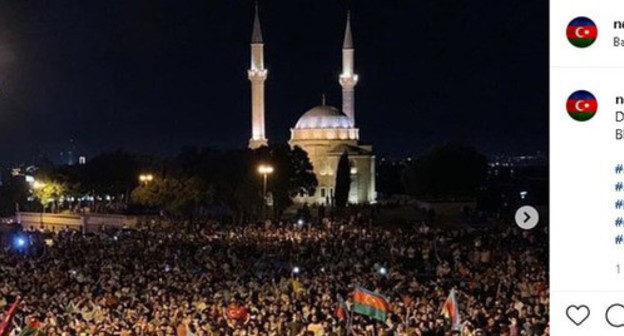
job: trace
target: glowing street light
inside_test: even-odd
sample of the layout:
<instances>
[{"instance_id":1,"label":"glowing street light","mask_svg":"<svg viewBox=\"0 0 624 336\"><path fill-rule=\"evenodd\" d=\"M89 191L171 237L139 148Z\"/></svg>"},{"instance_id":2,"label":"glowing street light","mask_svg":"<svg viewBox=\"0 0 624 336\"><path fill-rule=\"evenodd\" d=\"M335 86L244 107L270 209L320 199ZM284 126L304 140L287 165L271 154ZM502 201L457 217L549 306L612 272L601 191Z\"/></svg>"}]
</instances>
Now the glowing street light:
<instances>
[{"instance_id":1,"label":"glowing street light","mask_svg":"<svg viewBox=\"0 0 624 336\"><path fill-rule=\"evenodd\" d=\"M144 184L146 185L153 181L154 177L152 174L143 174L139 175L139 181Z\"/></svg>"},{"instance_id":2,"label":"glowing street light","mask_svg":"<svg viewBox=\"0 0 624 336\"><path fill-rule=\"evenodd\" d=\"M32 185L33 189L34 189L38 190L43 188L47 185L45 183L37 180L35 180Z\"/></svg>"},{"instance_id":3,"label":"glowing street light","mask_svg":"<svg viewBox=\"0 0 624 336\"><path fill-rule=\"evenodd\" d=\"M260 173L263 177L263 206L262 204L263 220L266 216L267 186L268 175L272 174L274 173L274 169L271 165L261 164L258 168L258 173Z\"/></svg>"},{"instance_id":4,"label":"glowing street light","mask_svg":"<svg viewBox=\"0 0 624 336\"><path fill-rule=\"evenodd\" d=\"M274 168L273 167L269 165L263 165L265 164L258 166L258 172L261 174L266 175L271 174L274 172Z\"/></svg>"}]
</instances>

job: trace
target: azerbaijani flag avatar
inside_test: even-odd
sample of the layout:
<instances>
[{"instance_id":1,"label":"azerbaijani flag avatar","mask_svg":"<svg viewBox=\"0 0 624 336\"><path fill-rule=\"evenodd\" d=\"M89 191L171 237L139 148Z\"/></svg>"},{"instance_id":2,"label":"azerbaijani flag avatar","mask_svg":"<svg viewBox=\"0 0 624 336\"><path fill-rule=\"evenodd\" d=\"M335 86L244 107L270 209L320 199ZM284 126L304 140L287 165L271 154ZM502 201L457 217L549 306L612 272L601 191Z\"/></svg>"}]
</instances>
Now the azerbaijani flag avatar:
<instances>
[{"instance_id":1,"label":"azerbaijani flag avatar","mask_svg":"<svg viewBox=\"0 0 624 336\"><path fill-rule=\"evenodd\" d=\"M571 21L567 28L567 37L571 44L579 48L586 48L592 45L595 41L597 39L598 31L596 24L590 19L586 17L577 17Z\"/></svg>"},{"instance_id":2,"label":"azerbaijani flag avatar","mask_svg":"<svg viewBox=\"0 0 624 336\"><path fill-rule=\"evenodd\" d=\"M566 106L569 115L574 119L578 121L586 121L594 117L597 111L598 107L598 103L594 95L587 91L581 90L575 92L568 98Z\"/></svg>"},{"instance_id":3,"label":"azerbaijani flag avatar","mask_svg":"<svg viewBox=\"0 0 624 336\"><path fill-rule=\"evenodd\" d=\"M353 293L353 302L352 311L359 314L368 316L383 322L385 322L387 318L387 314L391 311L391 307L387 300L383 296L362 288L356 288Z\"/></svg>"}]
</instances>

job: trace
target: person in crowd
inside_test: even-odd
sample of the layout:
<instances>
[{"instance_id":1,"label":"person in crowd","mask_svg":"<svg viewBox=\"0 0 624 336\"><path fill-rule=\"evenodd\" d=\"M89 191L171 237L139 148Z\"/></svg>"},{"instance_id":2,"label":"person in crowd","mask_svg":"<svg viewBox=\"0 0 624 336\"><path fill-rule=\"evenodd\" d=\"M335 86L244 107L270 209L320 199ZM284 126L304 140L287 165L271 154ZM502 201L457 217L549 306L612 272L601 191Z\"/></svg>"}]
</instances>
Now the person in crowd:
<instances>
[{"instance_id":1,"label":"person in crowd","mask_svg":"<svg viewBox=\"0 0 624 336\"><path fill-rule=\"evenodd\" d=\"M46 335L116 335L239 336L361 335L435 336L460 335L440 313L450 289L456 290L461 322L461 336L548 336L549 307L547 231L525 232L511 226L478 231L443 230L422 223L406 230L375 227L356 221L326 221L317 227L294 225L251 225L240 229L214 223L198 233L151 230L124 231L111 234L86 234L64 231L53 234L28 233L28 247L18 250L8 247L0 251L0 309L4 312L18 295L23 300L13 321L16 333L30 320L39 320ZM352 303L350 294L358 285L385 295L392 308L384 322L357 314L343 320L335 313L339 294L349 307Z\"/></svg>"}]
</instances>

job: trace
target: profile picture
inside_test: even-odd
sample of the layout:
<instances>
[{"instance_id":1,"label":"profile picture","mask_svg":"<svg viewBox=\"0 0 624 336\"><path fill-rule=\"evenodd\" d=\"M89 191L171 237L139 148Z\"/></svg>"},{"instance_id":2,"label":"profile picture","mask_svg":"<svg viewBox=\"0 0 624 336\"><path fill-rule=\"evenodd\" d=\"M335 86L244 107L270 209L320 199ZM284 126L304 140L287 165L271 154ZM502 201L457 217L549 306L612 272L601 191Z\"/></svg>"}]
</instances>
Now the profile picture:
<instances>
[{"instance_id":1,"label":"profile picture","mask_svg":"<svg viewBox=\"0 0 624 336\"><path fill-rule=\"evenodd\" d=\"M586 48L592 45L596 41L598 33L598 29L595 23L590 19L586 17L577 17L570 22L567 28L567 37L570 43L576 47L581 48Z\"/></svg>"},{"instance_id":2,"label":"profile picture","mask_svg":"<svg viewBox=\"0 0 624 336\"><path fill-rule=\"evenodd\" d=\"M567 101L567 112L574 120L583 122L592 119L595 115L597 111L598 107L598 103L594 95L587 91L583 90L579 90L571 94Z\"/></svg>"}]
</instances>

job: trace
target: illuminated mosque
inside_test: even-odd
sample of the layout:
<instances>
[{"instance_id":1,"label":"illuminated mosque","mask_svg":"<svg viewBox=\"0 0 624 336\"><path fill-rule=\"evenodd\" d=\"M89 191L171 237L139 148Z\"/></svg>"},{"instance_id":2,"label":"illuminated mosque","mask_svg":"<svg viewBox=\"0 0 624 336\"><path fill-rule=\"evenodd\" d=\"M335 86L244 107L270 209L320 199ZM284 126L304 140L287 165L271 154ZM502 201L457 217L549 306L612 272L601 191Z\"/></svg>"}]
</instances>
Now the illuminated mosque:
<instances>
[{"instance_id":1,"label":"illuminated mosque","mask_svg":"<svg viewBox=\"0 0 624 336\"><path fill-rule=\"evenodd\" d=\"M346 152L350 162L351 185L348 199L349 203L357 204L374 203L376 198L375 185L375 157L371 146L359 144L360 134L355 122L355 88L358 82L358 76L354 70L354 47L349 14L347 19L342 50L342 72L337 80L342 88L342 109L327 105L324 98L321 105L314 107L303 113L291 131L290 146L298 146L307 152L314 169L319 185L313 195L301 195L294 200L298 203L319 204L332 204L335 190L337 168L340 157ZM256 7L251 40L251 65L248 71L248 77L251 83L251 104L252 130L249 147L253 149L266 145L268 141L265 132L265 106L264 102L265 90L264 84L268 76L268 71L264 65L264 45L257 5Z\"/></svg>"}]
</instances>

